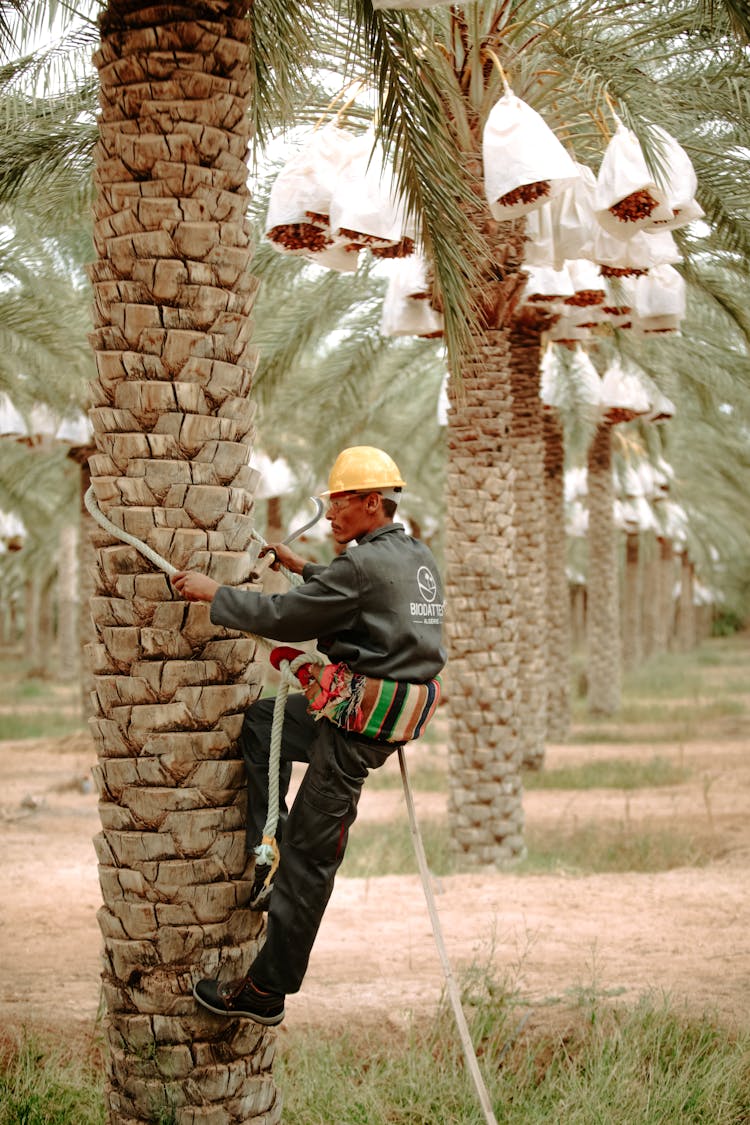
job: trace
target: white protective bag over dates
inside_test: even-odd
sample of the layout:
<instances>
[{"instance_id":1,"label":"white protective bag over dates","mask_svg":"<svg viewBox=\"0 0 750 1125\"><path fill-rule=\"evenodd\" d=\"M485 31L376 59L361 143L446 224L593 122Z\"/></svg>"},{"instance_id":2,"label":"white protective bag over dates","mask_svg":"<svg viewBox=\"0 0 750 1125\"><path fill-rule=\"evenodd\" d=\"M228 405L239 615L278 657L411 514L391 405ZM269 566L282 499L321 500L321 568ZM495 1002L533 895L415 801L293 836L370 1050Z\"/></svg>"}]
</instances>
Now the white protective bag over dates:
<instances>
[{"instance_id":1,"label":"white protective bag over dates","mask_svg":"<svg viewBox=\"0 0 750 1125\"><path fill-rule=\"evenodd\" d=\"M639 231L627 240L618 239L603 230L598 230L595 235L593 257L604 277L635 276L642 274L659 265L678 262L682 258L673 235L667 230L653 232Z\"/></svg>"},{"instance_id":2,"label":"white protective bag over dates","mask_svg":"<svg viewBox=\"0 0 750 1125\"><path fill-rule=\"evenodd\" d=\"M515 95L509 88L495 105L488 116L483 135L483 153L485 194L493 217L500 220L512 219L536 209L570 185L579 176L576 164L541 116L530 106Z\"/></svg>"},{"instance_id":3,"label":"white protective bag over dates","mask_svg":"<svg viewBox=\"0 0 750 1125\"><path fill-rule=\"evenodd\" d=\"M564 363L560 362L557 350L548 344L541 362L540 398L545 406L568 409L573 405L598 406L600 402L601 390L601 380L585 349L577 346ZM570 501L573 497L565 497Z\"/></svg>"},{"instance_id":4,"label":"white protective bag over dates","mask_svg":"<svg viewBox=\"0 0 750 1125\"><path fill-rule=\"evenodd\" d=\"M634 133L617 120L617 128L605 151L599 171L595 199L595 217L607 233L625 241L638 231L657 222L672 220L673 213L666 200L666 192L657 182L648 167L639 141Z\"/></svg>"},{"instance_id":5,"label":"white protective bag over dates","mask_svg":"<svg viewBox=\"0 0 750 1125\"><path fill-rule=\"evenodd\" d=\"M552 202L545 202L543 205L528 213L525 228L524 262L527 266L548 267L555 269L562 269L565 258L560 256L557 244Z\"/></svg>"},{"instance_id":6,"label":"white protective bag over dates","mask_svg":"<svg viewBox=\"0 0 750 1125\"><path fill-rule=\"evenodd\" d=\"M651 270L648 275L636 279L632 282L633 302L635 314L634 326L637 331L644 333L677 331L686 313L686 286L682 275L670 265L661 265Z\"/></svg>"},{"instance_id":7,"label":"white protective bag over dates","mask_svg":"<svg viewBox=\"0 0 750 1125\"><path fill-rule=\"evenodd\" d=\"M524 269L528 279L523 291L522 300L523 304L540 305L548 305L563 301L567 298L574 295L575 289L566 266L559 270L551 266L541 266L527 265Z\"/></svg>"},{"instance_id":8,"label":"white protective bag over dates","mask_svg":"<svg viewBox=\"0 0 750 1125\"><path fill-rule=\"evenodd\" d=\"M426 277L426 264L423 258L415 256L393 261L388 263L389 280L384 300L380 328L381 335L389 337L402 336L416 336L424 338L437 338L443 335L443 316L431 307L427 298Z\"/></svg>"},{"instance_id":9,"label":"white protective bag over dates","mask_svg":"<svg viewBox=\"0 0 750 1125\"><path fill-rule=\"evenodd\" d=\"M579 178L557 195L551 205L552 219L557 257L557 262L592 257L593 241L597 224L594 215L594 204L596 189L596 179L592 171L586 166L578 163Z\"/></svg>"},{"instance_id":10,"label":"white protective bag over dates","mask_svg":"<svg viewBox=\"0 0 750 1125\"><path fill-rule=\"evenodd\" d=\"M613 424L632 420L636 417L647 414L651 408L651 403L647 392L635 368L624 364L616 359L611 362L604 375L601 387L601 406L604 417Z\"/></svg>"},{"instance_id":11,"label":"white protective bag over dates","mask_svg":"<svg viewBox=\"0 0 750 1125\"><path fill-rule=\"evenodd\" d=\"M562 269L565 262L584 258L593 259L594 236L598 226L594 216L593 203L596 186L596 178L588 167L578 164L579 178L537 209L528 213L526 225L525 263L536 266L552 266L556 269Z\"/></svg>"},{"instance_id":12,"label":"white protective bag over dates","mask_svg":"<svg viewBox=\"0 0 750 1125\"><path fill-rule=\"evenodd\" d=\"M372 130L358 138L356 154L340 171L331 199L330 224L333 236L360 248L368 247L377 254L385 251L385 256L402 256L414 250L414 233L412 225L406 223L404 203L398 194L393 167L385 158L380 148L376 147Z\"/></svg>"},{"instance_id":13,"label":"white protective bag over dates","mask_svg":"<svg viewBox=\"0 0 750 1125\"><path fill-rule=\"evenodd\" d=\"M305 254L322 251L332 245L329 224L331 197L342 168L351 158L357 138L333 125L328 125L312 134L306 145L286 163L276 178L271 189L265 227L266 236L278 251Z\"/></svg>"},{"instance_id":14,"label":"white protective bag over dates","mask_svg":"<svg viewBox=\"0 0 750 1125\"><path fill-rule=\"evenodd\" d=\"M672 213L671 219L657 219L644 229L664 229L671 230L687 225L690 221L703 217L704 212L695 199L695 193L697 189L697 177L691 161L686 152L672 136L659 126L653 125L650 130L655 135L660 167L658 178L663 182L667 205Z\"/></svg>"}]
</instances>

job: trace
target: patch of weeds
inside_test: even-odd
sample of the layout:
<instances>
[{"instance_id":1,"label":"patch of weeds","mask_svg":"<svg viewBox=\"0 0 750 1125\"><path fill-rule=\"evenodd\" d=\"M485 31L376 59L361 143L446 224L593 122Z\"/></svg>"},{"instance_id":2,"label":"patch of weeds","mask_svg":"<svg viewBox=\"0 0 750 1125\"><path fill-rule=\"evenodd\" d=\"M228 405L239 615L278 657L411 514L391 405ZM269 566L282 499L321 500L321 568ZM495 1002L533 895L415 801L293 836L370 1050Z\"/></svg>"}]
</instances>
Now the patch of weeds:
<instances>
[{"instance_id":1,"label":"patch of weeds","mask_svg":"<svg viewBox=\"0 0 750 1125\"><path fill-rule=\"evenodd\" d=\"M524 788L528 790L585 790L599 788L614 788L626 790L677 785L685 782L690 776L690 770L662 757L656 756L648 761L634 761L623 758L588 762L573 766L524 771L523 778Z\"/></svg>"},{"instance_id":2,"label":"patch of weeds","mask_svg":"<svg viewBox=\"0 0 750 1125\"><path fill-rule=\"evenodd\" d=\"M669 654L663 658L646 662L636 670L629 671L623 678L623 693L627 696L645 697L657 701L671 697L694 698L702 693L704 686L704 679L699 668L695 667L695 661L681 655Z\"/></svg>"},{"instance_id":3,"label":"patch of weeds","mask_svg":"<svg viewBox=\"0 0 750 1125\"><path fill-rule=\"evenodd\" d=\"M610 724L606 725L600 719L601 725L589 725L577 724L573 726L568 742L573 744L584 745L594 744L611 745L620 744L642 744L646 739L651 743L690 742L694 736L694 732L683 727L636 727L628 728Z\"/></svg>"},{"instance_id":4,"label":"patch of weeds","mask_svg":"<svg viewBox=\"0 0 750 1125\"><path fill-rule=\"evenodd\" d=\"M530 829L526 832L527 858L513 870L522 874L545 873L562 873L580 875L632 872L661 872L685 866L704 866L720 857L721 847L709 832L704 835L692 834L670 827L642 830L625 823L604 823Z\"/></svg>"},{"instance_id":5,"label":"patch of weeds","mask_svg":"<svg viewBox=\"0 0 750 1125\"><path fill-rule=\"evenodd\" d=\"M447 768L433 767L421 764L415 767L409 766L409 776L410 784L415 792L446 792L448 785ZM385 766L371 772L367 781L367 789L380 791L402 789L402 782L398 763L389 761Z\"/></svg>"},{"instance_id":6,"label":"patch of weeds","mask_svg":"<svg viewBox=\"0 0 750 1125\"><path fill-rule=\"evenodd\" d=\"M479 1064L498 1121L507 1125L576 1125L594 1121L615 1125L664 1125L665 1121L691 1125L738 1125L747 1120L750 1103L750 1034L732 1034L707 1017L691 1017L647 996L629 1008L608 1002L594 989L587 989L577 1005L525 1005L488 977L463 986L463 1002ZM403 1031L391 1025L335 1034L289 1029L276 1069L276 1079L284 1093L284 1125L481 1125L484 1117L468 1073L451 1011L443 1003L434 1017L413 1022Z\"/></svg>"},{"instance_id":7,"label":"patch of weeds","mask_svg":"<svg viewBox=\"0 0 750 1125\"><path fill-rule=\"evenodd\" d=\"M512 870L520 874L562 873L578 875L631 872L659 872L686 866L704 866L722 856L722 846L707 824L707 831L691 833L670 826L644 829L625 820L538 828L528 827L525 836L528 856ZM408 822L404 820L357 824L353 827L341 872L348 878L367 878L390 875L418 874ZM460 860L452 849L447 819L423 818L419 823L430 870L436 877L457 874L461 869Z\"/></svg>"},{"instance_id":8,"label":"patch of weeds","mask_svg":"<svg viewBox=\"0 0 750 1125\"><path fill-rule=\"evenodd\" d=\"M27 714L21 713L0 714L0 740L13 741L42 738L59 738L76 733L84 733L87 728L82 719L62 716L52 711L48 712L39 710Z\"/></svg>"},{"instance_id":9,"label":"patch of weeds","mask_svg":"<svg viewBox=\"0 0 750 1125\"><path fill-rule=\"evenodd\" d=\"M341 874L349 878L362 878L386 875L417 874L418 868L408 822L405 813L401 819L382 823L357 822L352 828L344 860L341 869ZM424 818L418 822L431 872L438 875L446 875L455 871L456 866L447 829L447 823L444 819Z\"/></svg>"},{"instance_id":10,"label":"patch of weeds","mask_svg":"<svg viewBox=\"0 0 750 1125\"><path fill-rule=\"evenodd\" d=\"M63 1048L48 1046L31 1037L25 1036L18 1041L6 1040L0 1044L0 1125L103 1125L105 1118L102 1075L91 1061L74 1056Z\"/></svg>"},{"instance_id":11,"label":"patch of weeds","mask_svg":"<svg viewBox=\"0 0 750 1125\"><path fill-rule=\"evenodd\" d=\"M624 704L618 717L622 723L629 724L662 722L675 724L680 723L690 726L697 727L709 720L742 716L746 713L746 707L740 700L717 698L703 702L697 701L686 704L682 702L669 704L631 701Z\"/></svg>"}]
</instances>

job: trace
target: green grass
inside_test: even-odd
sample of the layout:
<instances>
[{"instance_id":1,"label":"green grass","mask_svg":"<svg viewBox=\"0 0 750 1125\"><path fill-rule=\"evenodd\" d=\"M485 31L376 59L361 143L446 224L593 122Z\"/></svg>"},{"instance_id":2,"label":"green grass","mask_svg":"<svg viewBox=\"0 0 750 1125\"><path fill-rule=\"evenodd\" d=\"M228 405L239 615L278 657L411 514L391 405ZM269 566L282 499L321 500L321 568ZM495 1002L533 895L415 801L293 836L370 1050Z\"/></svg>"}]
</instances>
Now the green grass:
<instances>
[{"instance_id":1,"label":"green grass","mask_svg":"<svg viewBox=\"0 0 750 1125\"><path fill-rule=\"evenodd\" d=\"M541 829L528 828L525 834L528 856L513 870L520 874L564 873L571 875L608 874L630 872L662 872L686 866L701 867L721 857L722 848L711 834L696 833L661 825L637 829L623 821L583 824L575 823Z\"/></svg>"},{"instance_id":2,"label":"green grass","mask_svg":"<svg viewBox=\"0 0 750 1125\"><path fill-rule=\"evenodd\" d=\"M662 756L654 755L649 761L630 760L625 757L603 761L592 761L573 766L523 771L523 787L528 790L586 790L596 788L617 788L625 790L676 785L686 782L691 775L687 768ZM409 769L410 785L415 792L447 792L449 784L446 766L432 766L421 764ZM367 790L401 790L402 784L400 772L395 762L390 763L371 773L367 781Z\"/></svg>"},{"instance_id":3,"label":"green grass","mask_svg":"<svg viewBox=\"0 0 750 1125\"><path fill-rule=\"evenodd\" d=\"M0 714L0 740L9 741L43 738L61 738L85 730L86 726L82 720L66 716L62 717L54 712L36 711L38 712Z\"/></svg>"},{"instance_id":4,"label":"green grass","mask_svg":"<svg viewBox=\"0 0 750 1125\"><path fill-rule=\"evenodd\" d=\"M677 785L689 780L690 770L661 756L655 756L647 761L629 760L625 758L586 762L573 766L548 768L538 771L524 771L523 782L525 790L586 790L598 788L613 788L629 790Z\"/></svg>"},{"instance_id":5,"label":"green grass","mask_svg":"<svg viewBox=\"0 0 750 1125\"><path fill-rule=\"evenodd\" d=\"M87 724L81 713L81 691L79 682L63 683L36 678L28 675L28 668L22 659L11 659L6 656L0 659L0 740L12 741L29 739L62 737L85 730Z\"/></svg>"},{"instance_id":6,"label":"green grass","mask_svg":"<svg viewBox=\"0 0 750 1125\"><path fill-rule=\"evenodd\" d=\"M750 647L744 634L724 638L712 638L690 653L667 653L651 659L623 676L621 707L615 716L600 716L589 714L585 691L585 658L580 652L574 656L572 682L578 688L573 693L571 710L574 728L570 740L581 743L606 742L674 741L716 736L739 735L746 727L750 714Z\"/></svg>"},{"instance_id":7,"label":"green grass","mask_svg":"<svg viewBox=\"0 0 750 1125\"><path fill-rule=\"evenodd\" d=\"M537 1020L538 1030L530 1030L524 1013L496 989L464 1000L483 1074L499 1125L668 1125L743 1125L750 1114L750 1040L746 1034L735 1038L707 1017L691 1019L646 999L631 1010L610 1007L590 996L554 1030L554 1020ZM293 1030L288 1036L275 1071L284 1093L284 1125L480 1125L484 1118L466 1071L452 1016L444 1010L432 1021L407 1032L388 1031L329 1036Z\"/></svg>"},{"instance_id":8,"label":"green grass","mask_svg":"<svg viewBox=\"0 0 750 1125\"><path fill-rule=\"evenodd\" d=\"M597 823L571 822L537 829L528 827L525 836L528 852L526 859L511 869L519 874L562 873L581 875L632 872L659 872L686 866L702 866L722 856L721 846L709 831L688 831L670 824L634 827L626 819ZM352 828L341 874L349 879L419 873L408 823L404 814L403 818L386 823L358 823ZM419 825L430 870L437 876L456 874L462 870L460 861L452 850L447 819L419 818Z\"/></svg>"},{"instance_id":9,"label":"green grass","mask_svg":"<svg viewBox=\"0 0 750 1125\"><path fill-rule=\"evenodd\" d=\"M19 657L1 656L0 661L0 705L11 706L20 700L43 699L50 693L50 683L31 675L25 661Z\"/></svg>"},{"instance_id":10,"label":"green grass","mask_svg":"<svg viewBox=\"0 0 750 1125\"><path fill-rule=\"evenodd\" d=\"M415 791L428 792L443 792L447 790L448 782L447 770L445 766L432 766L421 764L415 767L409 765L407 749L407 765L409 772L410 785ZM371 772L366 782L368 790L402 790L402 782L400 770L397 761L391 759L382 767Z\"/></svg>"},{"instance_id":11,"label":"green grass","mask_svg":"<svg viewBox=\"0 0 750 1125\"><path fill-rule=\"evenodd\" d=\"M408 821L404 812L403 817L385 824L362 822L355 824L351 831L347 849L340 873L347 878L364 878L382 875L409 874L418 872ZM440 875L453 873L457 868L451 849L446 820L430 818L420 819L419 826L431 871Z\"/></svg>"},{"instance_id":12,"label":"green grass","mask_svg":"<svg viewBox=\"0 0 750 1125\"><path fill-rule=\"evenodd\" d=\"M674 1009L666 998L645 997L629 1008L612 1004L589 988L564 1003L553 997L532 1009L515 994L474 968L462 977L463 1003L482 1072L499 1125L715 1125L745 1125L750 1118L750 1034L731 1033L708 1016L692 1016ZM389 1023L360 1030L348 1023L346 1032L288 1027L281 1037L273 1076L284 1097L283 1125L482 1125L484 1117L467 1071L452 1013L444 1004L434 1016L414 1021L404 1030ZM0 1052L0 1125L104 1125L104 1080L99 1053L52 1046L27 1037L16 1043L6 1040Z\"/></svg>"},{"instance_id":13,"label":"green grass","mask_svg":"<svg viewBox=\"0 0 750 1125\"><path fill-rule=\"evenodd\" d=\"M712 721L724 718L744 717L747 713L747 707L742 701L728 698L718 698L705 700L693 700L689 703L641 700L636 701L626 700L618 713L618 718L621 724L657 723L661 722L667 725L687 725L700 726Z\"/></svg>"},{"instance_id":14,"label":"green grass","mask_svg":"<svg viewBox=\"0 0 750 1125\"><path fill-rule=\"evenodd\" d=\"M17 1042L6 1040L0 1043L0 1125L103 1125L105 1119L101 1067L95 1065L94 1061L61 1046L51 1046L25 1036Z\"/></svg>"}]
</instances>

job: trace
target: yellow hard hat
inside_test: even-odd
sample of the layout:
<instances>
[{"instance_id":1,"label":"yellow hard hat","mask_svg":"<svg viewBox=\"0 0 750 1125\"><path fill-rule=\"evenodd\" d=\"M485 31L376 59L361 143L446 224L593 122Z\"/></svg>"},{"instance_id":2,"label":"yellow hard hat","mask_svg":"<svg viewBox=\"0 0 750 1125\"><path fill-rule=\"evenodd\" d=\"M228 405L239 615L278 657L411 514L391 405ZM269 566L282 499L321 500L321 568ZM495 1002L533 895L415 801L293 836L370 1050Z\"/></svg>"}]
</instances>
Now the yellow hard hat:
<instances>
[{"instance_id":1,"label":"yellow hard hat","mask_svg":"<svg viewBox=\"0 0 750 1125\"><path fill-rule=\"evenodd\" d=\"M338 455L329 475L328 490L322 495L327 496L342 492L379 491L404 488L405 484L395 463L389 455L378 448L367 446L358 446L345 449Z\"/></svg>"}]
</instances>

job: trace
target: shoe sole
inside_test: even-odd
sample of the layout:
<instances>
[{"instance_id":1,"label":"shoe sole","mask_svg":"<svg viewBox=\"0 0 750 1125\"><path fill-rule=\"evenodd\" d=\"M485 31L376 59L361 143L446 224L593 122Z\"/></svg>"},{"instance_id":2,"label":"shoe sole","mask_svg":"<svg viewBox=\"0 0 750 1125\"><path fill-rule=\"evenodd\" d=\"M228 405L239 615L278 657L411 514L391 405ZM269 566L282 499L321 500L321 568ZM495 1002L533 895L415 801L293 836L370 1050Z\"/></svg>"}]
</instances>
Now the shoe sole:
<instances>
[{"instance_id":1,"label":"shoe sole","mask_svg":"<svg viewBox=\"0 0 750 1125\"><path fill-rule=\"evenodd\" d=\"M197 985L193 990L193 995L197 1002L206 1009L215 1014L228 1018L240 1017L248 1018L257 1023L266 1026L274 1026L282 1022L285 1016L285 1010L271 1016L265 1016L258 1013L235 1009L230 1011L225 1008L218 1008L211 1005L196 992Z\"/></svg>"}]
</instances>

